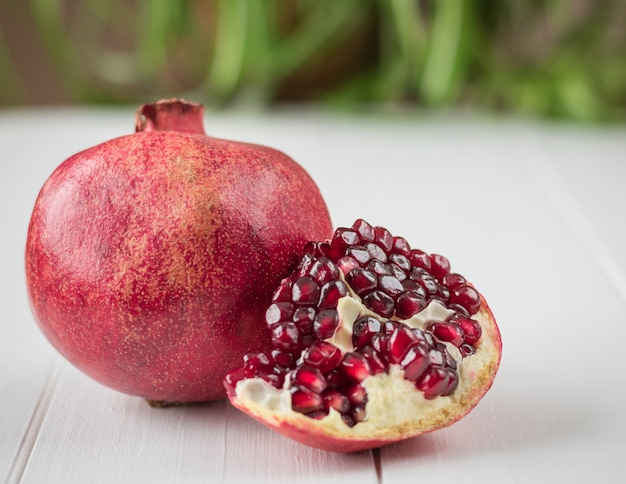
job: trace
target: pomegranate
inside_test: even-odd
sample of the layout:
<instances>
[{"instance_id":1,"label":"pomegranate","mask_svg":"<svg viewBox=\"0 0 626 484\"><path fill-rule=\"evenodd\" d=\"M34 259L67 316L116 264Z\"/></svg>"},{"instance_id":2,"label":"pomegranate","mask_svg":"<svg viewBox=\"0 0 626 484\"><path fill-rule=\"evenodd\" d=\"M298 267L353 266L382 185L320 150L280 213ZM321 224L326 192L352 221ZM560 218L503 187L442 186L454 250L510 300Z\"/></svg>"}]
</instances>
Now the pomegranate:
<instances>
[{"instance_id":1,"label":"pomegranate","mask_svg":"<svg viewBox=\"0 0 626 484\"><path fill-rule=\"evenodd\" d=\"M70 362L96 380L115 389L147 399L155 405L204 401L227 397L222 383L225 373L240 361L241 355L254 348L272 348L263 321L265 305L277 283L297 265L306 241L333 233L327 208L316 185L303 168L283 153L267 147L207 137L203 129L203 106L177 98L139 107L135 133L106 142L76 154L61 164L44 184L37 199L29 225L26 249L26 272L29 298L36 320L48 339Z\"/></svg>"},{"instance_id":2,"label":"pomegranate","mask_svg":"<svg viewBox=\"0 0 626 484\"><path fill-rule=\"evenodd\" d=\"M298 268L278 285L264 317L272 337L273 349L247 352L240 367L228 373L224 382L233 405L269 427L305 444L327 450L348 452L377 447L448 426L468 413L490 388L499 365L501 354L501 337L494 318L483 297L462 275L452 272L447 257L412 248L404 238L392 236L388 230L358 219L351 228L340 228L326 241L308 243Z\"/></svg>"}]
</instances>

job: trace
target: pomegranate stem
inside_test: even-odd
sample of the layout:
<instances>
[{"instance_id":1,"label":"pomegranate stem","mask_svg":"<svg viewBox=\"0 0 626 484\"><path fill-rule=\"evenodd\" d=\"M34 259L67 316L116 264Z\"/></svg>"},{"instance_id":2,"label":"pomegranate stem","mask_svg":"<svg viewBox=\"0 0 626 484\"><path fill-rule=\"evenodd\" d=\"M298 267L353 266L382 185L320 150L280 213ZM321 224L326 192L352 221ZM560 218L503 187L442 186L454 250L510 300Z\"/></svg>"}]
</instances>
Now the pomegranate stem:
<instances>
[{"instance_id":1,"label":"pomegranate stem","mask_svg":"<svg viewBox=\"0 0 626 484\"><path fill-rule=\"evenodd\" d=\"M136 116L135 132L176 131L197 134L205 134L203 123L204 108L202 104L194 103L181 98L172 98L142 105L138 110Z\"/></svg>"}]
</instances>

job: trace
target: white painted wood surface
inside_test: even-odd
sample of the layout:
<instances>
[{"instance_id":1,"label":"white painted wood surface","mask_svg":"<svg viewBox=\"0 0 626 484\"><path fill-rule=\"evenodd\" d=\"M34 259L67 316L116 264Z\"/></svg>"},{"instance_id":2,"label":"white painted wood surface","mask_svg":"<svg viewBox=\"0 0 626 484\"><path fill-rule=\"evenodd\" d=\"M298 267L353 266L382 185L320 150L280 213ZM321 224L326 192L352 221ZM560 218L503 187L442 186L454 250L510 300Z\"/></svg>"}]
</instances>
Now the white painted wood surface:
<instances>
[{"instance_id":1,"label":"white painted wood surface","mask_svg":"<svg viewBox=\"0 0 626 484\"><path fill-rule=\"evenodd\" d=\"M85 377L58 356L37 329L27 304L23 271L23 248L30 211L40 186L57 164L78 150L133 130L133 110L76 109L72 110L0 111L0 227L0 483L101 483L308 482L555 483L622 482L626 471L626 438L624 352L626 337L626 128L558 126L527 122L463 118L353 117L316 113L208 113L204 124L211 135L268 144L285 151L301 163L317 181L328 202L336 225L347 225L359 216L407 237L414 246L448 255L455 269L467 275L486 295L502 329L504 344L502 367L491 391L471 414L450 428L372 452L344 455L313 450L274 434L222 402L195 407L154 410L138 399L109 390Z\"/></svg>"}]
</instances>

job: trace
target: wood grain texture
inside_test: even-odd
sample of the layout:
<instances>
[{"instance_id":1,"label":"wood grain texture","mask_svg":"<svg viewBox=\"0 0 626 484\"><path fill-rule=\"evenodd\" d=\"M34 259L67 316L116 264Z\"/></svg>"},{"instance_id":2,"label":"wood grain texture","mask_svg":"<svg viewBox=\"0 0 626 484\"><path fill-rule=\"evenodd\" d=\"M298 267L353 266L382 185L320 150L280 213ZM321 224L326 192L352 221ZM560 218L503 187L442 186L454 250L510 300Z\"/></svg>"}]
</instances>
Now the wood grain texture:
<instances>
[{"instance_id":1,"label":"wood grain texture","mask_svg":"<svg viewBox=\"0 0 626 484\"><path fill-rule=\"evenodd\" d=\"M7 228L1 240L0 308L0 483L146 482L157 483L244 482L420 482L466 483L619 482L626 471L626 421L623 417L626 286L626 225L622 219L626 203L626 128L589 129L515 121L440 119L359 118L311 113L256 114L208 113L205 128L212 135L266 144L281 149L300 162L318 183L337 225L347 225L359 216L387 227L425 250L447 254L456 270L468 276L486 296L502 330L504 349L502 366L491 391L471 414L450 428L372 452L347 455L329 453L302 446L273 433L223 403L155 410L140 399L109 390L84 376L60 358L40 334L30 314L23 284L23 247L27 220L39 187L56 164L77 150L132 130L132 110L53 110L33 112L0 112L0 143L5 161L0 168L0 223Z\"/></svg>"}]
</instances>

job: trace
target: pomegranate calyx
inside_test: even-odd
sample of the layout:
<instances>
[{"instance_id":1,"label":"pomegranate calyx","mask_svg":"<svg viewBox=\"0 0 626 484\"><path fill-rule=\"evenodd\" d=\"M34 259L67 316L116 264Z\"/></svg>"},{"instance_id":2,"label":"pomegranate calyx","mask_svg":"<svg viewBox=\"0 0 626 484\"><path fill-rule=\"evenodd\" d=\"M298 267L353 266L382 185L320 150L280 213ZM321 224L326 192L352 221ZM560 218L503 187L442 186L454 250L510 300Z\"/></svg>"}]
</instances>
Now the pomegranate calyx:
<instances>
[{"instance_id":1,"label":"pomegranate calyx","mask_svg":"<svg viewBox=\"0 0 626 484\"><path fill-rule=\"evenodd\" d=\"M135 132L173 131L184 132L194 134L205 134L203 125L204 105L188 101L182 98L173 98L145 104L141 105L136 114L136 121Z\"/></svg>"}]
</instances>

